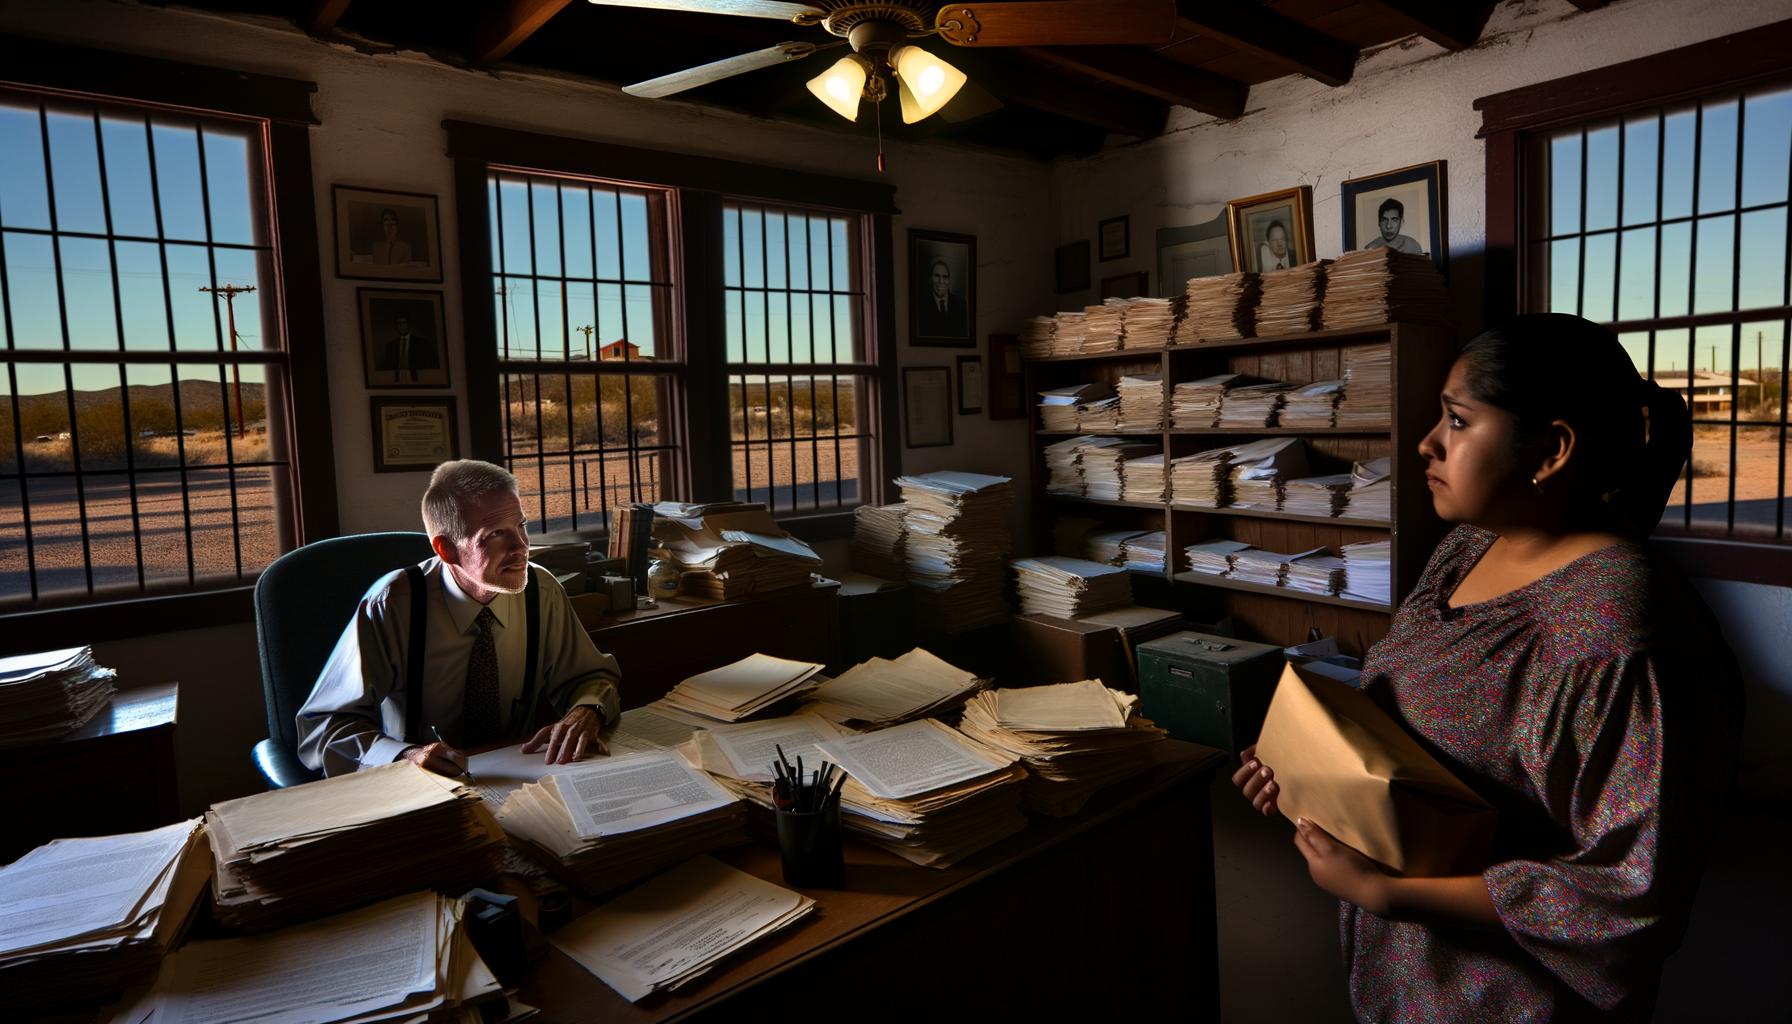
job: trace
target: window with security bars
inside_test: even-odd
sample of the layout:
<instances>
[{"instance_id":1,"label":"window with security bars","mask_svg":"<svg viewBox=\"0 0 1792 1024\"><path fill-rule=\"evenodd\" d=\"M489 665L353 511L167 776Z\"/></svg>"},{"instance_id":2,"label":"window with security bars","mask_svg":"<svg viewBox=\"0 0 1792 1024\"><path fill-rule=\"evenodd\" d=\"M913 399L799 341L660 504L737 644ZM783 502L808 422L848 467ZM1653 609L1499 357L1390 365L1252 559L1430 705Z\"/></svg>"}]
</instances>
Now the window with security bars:
<instances>
[{"instance_id":1,"label":"window with security bars","mask_svg":"<svg viewBox=\"0 0 1792 1024\"><path fill-rule=\"evenodd\" d=\"M288 353L282 334L275 248L269 227L266 122L95 102L0 89L0 613L90 601L242 584L293 543L295 480L287 441L285 393Z\"/></svg>"},{"instance_id":2,"label":"window with security bars","mask_svg":"<svg viewBox=\"0 0 1792 1024\"><path fill-rule=\"evenodd\" d=\"M844 214L731 201L723 207L723 293L734 498L763 502L779 515L828 512L858 506L870 493L867 477L872 462L869 397L877 386L879 367L866 354L867 295L860 218Z\"/></svg>"},{"instance_id":3,"label":"window with security bars","mask_svg":"<svg viewBox=\"0 0 1792 1024\"><path fill-rule=\"evenodd\" d=\"M1694 420L1692 459L1660 526L1662 532L1787 542L1788 399L1786 370L1792 338L1792 236L1788 219L1788 190L1792 175L1792 88L1783 83L1720 93L1533 136L1527 140L1522 281L1527 309L1575 313L1613 327L1643 375L1684 396Z\"/></svg>"},{"instance_id":4,"label":"window with security bars","mask_svg":"<svg viewBox=\"0 0 1792 1024\"><path fill-rule=\"evenodd\" d=\"M517 476L531 531L537 534L607 528L615 507L679 497L683 359L673 331L674 280L669 242L674 206L672 192L583 178L494 169L487 177L494 307L505 465Z\"/></svg>"}]
</instances>

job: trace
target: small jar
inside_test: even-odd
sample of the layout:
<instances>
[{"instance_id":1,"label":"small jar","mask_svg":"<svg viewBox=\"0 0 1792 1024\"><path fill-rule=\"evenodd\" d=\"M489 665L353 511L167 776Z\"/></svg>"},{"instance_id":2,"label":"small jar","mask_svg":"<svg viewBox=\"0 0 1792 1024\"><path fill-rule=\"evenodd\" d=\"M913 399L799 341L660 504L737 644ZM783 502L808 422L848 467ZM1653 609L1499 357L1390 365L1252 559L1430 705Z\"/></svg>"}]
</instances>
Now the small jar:
<instances>
[{"instance_id":1,"label":"small jar","mask_svg":"<svg viewBox=\"0 0 1792 1024\"><path fill-rule=\"evenodd\" d=\"M648 595L657 600L673 597L678 594L681 582L681 571L675 563L667 559L656 559L650 562L647 582Z\"/></svg>"}]
</instances>

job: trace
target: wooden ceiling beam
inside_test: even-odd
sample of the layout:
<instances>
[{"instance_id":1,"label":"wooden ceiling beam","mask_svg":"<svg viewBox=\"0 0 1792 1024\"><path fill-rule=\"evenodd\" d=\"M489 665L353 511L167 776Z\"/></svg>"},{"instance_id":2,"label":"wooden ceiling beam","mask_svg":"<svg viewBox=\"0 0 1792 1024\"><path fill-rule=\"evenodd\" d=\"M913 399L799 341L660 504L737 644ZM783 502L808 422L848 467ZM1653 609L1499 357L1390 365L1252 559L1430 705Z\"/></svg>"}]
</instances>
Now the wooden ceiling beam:
<instances>
[{"instance_id":1,"label":"wooden ceiling beam","mask_svg":"<svg viewBox=\"0 0 1792 1024\"><path fill-rule=\"evenodd\" d=\"M1591 11L1599 9L1607 5L1610 0L1569 0L1573 5L1583 11Z\"/></svg>"},{"instance_id":2,"label":"wooden ceiling beam","mask_svg":"<svg viewBox=\"0 0 1792 1024\"><path fill-rule=\"evenodd\" d=\"M1367 0L1369 6L1378 8L1392 16L1408 31L1418 34L1448 50L1461 50L1472 46L1477 42L1491 12L1491 5L1486 3L1438 3L1433 0Z\"/></svg>"},{"instance_id":3,"label":"wooden ceiling beam","mask_svg":"<svg viewBox=\"0 0 1792 1024\"><path fill-rule=\"evenodd\" d=\"M998 58L991 52L975 52L958 47L945 58L1005 102L1028 107L1094 126L1110 132L1142 138L1154 137L1162 131L1167 114L1167 105L1152 99L1110 96L1009 60Z\"/></svg>"},{"instance_id":4,"label":"wooden ceiling beam","mask_svg":"<svg viewBox=\"0 0 1792 1024\"><path fill-rule=\"evenodd\" d=\"M301 23L306 32L313 35L332 30L345 12L351 0L306 0Z\"/></svg>"},{"instance_id":5,"label":"wooden ceiling beam","mask_svg":"<svg viewBox=\"0 0 1792 1024\"><path fill-rule=\"evenodd\" d=\"M1135 48L1090 46L1085 47L1030 48L1023 52L1054 66L1093 76L1103 81L1170 103L1228 119L1239 117L1244 111L1248 87L1245 83L1147 53Z\"/></svg>"},{"instance_id":6,"label":"wooden ceiling beam","mask_svg":"<svg viewBox=\"0 0 1792 1024\"><path fill-rule=\"evenodd\" d=\"M473 64L493 63L504 58L569 4L571 0L509 0L501 6L491 10L474 30L468 57Z\"/></svg>"},{"instance_id":7,"label":"wooden ceiling beam","mask_svg":"<svg viewBox=\"0 0 1792 1024\"><path fill-rule=\"evenodd\" d=\"M1272 10L1236 0L1177 0L1178 29L1213 38L1266 61L1334 87L1350 81L1358 54L1355 47Z\"/></svg>"}]
</instances>

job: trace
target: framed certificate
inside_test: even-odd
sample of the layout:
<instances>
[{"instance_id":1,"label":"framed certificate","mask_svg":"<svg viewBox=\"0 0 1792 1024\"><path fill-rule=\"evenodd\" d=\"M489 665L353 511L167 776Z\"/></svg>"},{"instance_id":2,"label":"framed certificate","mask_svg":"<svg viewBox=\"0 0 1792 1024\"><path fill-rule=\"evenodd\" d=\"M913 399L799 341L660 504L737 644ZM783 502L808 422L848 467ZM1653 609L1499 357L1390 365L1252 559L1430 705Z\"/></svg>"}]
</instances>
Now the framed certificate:
<instances>
[{"instance_id":1,"label":"framed certificate","mask_svg":"<svg viewBox=\"0 0 1792 1024\"><path fill-rule=\"evenodd\" d=\"M394 398L374 397L370 399L375 472L406 472L431 470L442 462L459 458L456 401L454 397L432 398Z\"/></svg>"},{"instance_id":2,"label":"framed certificate","mask_svg":"<svg viewBox=\"0 0 1792 1024\"><path fill-rule=\"evenodd\" d=\"M903 406L906 446L912 448L948 446L953 443L952 425L953 403L950 368L946 366L912 366L903 368Z\"/></svg>"}]
</instances>

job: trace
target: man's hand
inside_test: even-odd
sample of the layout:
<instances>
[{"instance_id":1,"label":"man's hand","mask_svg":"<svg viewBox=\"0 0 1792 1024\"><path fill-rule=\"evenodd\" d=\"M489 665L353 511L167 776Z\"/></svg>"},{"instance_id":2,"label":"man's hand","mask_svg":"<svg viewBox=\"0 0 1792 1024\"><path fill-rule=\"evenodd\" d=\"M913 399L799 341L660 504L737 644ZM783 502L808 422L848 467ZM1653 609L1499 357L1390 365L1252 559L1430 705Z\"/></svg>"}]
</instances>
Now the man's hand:
<instances>
[{"instance_id":1,"label":"man's hand","mask_svg":"<svg viewBox=\"0 0 1792 1024\"><path fill-rule=\"evenodd\" d=\"M450 777L457 777L466 774L466 755L442 741L423 745L413 746L403 751L402 759L433 772Z\"/></svg>"},{"instance_id":2,"label":"man's hand","mask_svg":"<svg viewBox=\"0 0 1792 1024\"><path fill-rule=\"evenodd\" d=\"M560 720L539 730L521 749L521 753L528 754L545 749L544 764L563 764L578 760L590 753L607 754L607 747L599 737L600 719L595 707L582 705L572 709Z\"/></svg>"},{"instance_id":3,"label":"man's hand","mask_svg":"<svg viewBox=\"0 0 1792 1024\"><path fill-rule=\"evenodd\" d=\"M1389 877L1362 853L1339 841L1317 825L1303 818L1297 821L1294 842L1307 862L1310 875L1315 883L1330 894L1380 916L1387 913Z\"/></svg>"}]
</instances>

